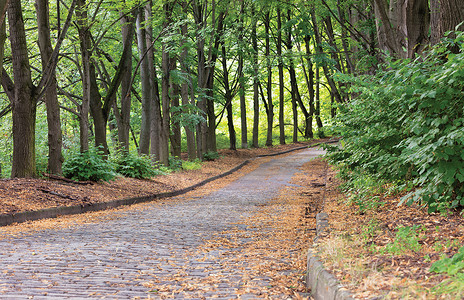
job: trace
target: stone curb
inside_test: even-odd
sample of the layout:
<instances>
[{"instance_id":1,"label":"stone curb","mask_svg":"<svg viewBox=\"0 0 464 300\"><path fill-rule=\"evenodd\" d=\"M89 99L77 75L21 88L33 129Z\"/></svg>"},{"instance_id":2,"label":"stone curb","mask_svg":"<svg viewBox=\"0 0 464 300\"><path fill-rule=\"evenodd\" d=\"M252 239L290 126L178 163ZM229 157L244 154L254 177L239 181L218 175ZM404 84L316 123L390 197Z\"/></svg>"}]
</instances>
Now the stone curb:
<instances>
[{"instance_id":1,"label":"stone curb","mask_svg":"<svg viewBox=\"0 0 464 300\"><path fill-rule=\"evenodd\" d=\"M307 257L307 269L305 277L306 287L311 290L311 296L316 300L354 300L353 294L341 285L339 281L329 272L324 267L319 258L313 250L309 249ZM328 217L327 213L321 212L316 215L316 237L314 240L315 243L320 238L322 234L328 232L329 228Z\"/></svg>"},{"instance_id":2,"label":"stone curb","mask_svg":"<svg viewBox=\"0 0 464 300\"><path fill-rule=\"evenodd\" d=\"M229 175L237 171L249 163L250 159L245 161L228 171L218 175L209 178L203 181L189 187L180 190L138 197L114 200L106 202L102 202L89 204L60 207L54 207L33 211L29 211L13 214L0 214L0 227L16 223L20 223L24 222L50 218L55 218L60 216L78 214L109 209L118 207L153 201L153 200L171 197L178 196L186 193L213 181ZM319 144L308 145L272 154L257 156L257 158L261 157L274 156L316 146ZM329 144L332 141L328 141Z\"/></svg>"}]
</instances>

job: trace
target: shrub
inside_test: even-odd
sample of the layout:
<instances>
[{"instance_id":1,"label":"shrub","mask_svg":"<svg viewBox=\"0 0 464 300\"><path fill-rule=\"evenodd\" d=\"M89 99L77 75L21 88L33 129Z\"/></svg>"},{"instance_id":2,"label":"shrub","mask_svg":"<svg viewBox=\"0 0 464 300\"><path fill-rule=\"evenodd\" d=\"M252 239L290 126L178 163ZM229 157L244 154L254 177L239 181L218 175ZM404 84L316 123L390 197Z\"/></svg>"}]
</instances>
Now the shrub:
<instances>
[{"instance_id":1,"label":"shrub","mask_svg":"<svg viewBox=\"0 0 464 300\"><path fill-rule=\"evenodd\" d=\"M182 160L178 157L169 156L168 160L169 164L169 169L171 169L173 171L177 171L182 169Z\"/></svg>"},{"instance_id":2,"label":"shrub","mask_svg":"<svg viewBox=\"0 0 464 300\"><path fill-rule=\"evenodd\" d=\"M136 178L141 179L147 179L159 174L161 173L158 171L152 166L152 162L150 158L145 155L141 155L133 154L129 152L125 151L121 151L112 159L116 167L116 172L126 177Z\"/></svg>"},{"instance_id":3,"label":"shrub","mask_svg":"<svg viewBox=\"0 0 464 300\"><path fill-rule=\"evenodd\" d=\"M461 93L464 88L464 33L458 32L455 40L438 45L420 58L392 61L384 69L374 76L354 77L340 75L338 79L351 82L354 93L359 95L356 99L342 107L338 120L337 127L345 142L343 149L329 149L329 157L332 163L338 164L345 174L356 171L360 174L367 174L374 178L390 180L403 183L412 182L415 188L402 199L407 203L421 202L427 205L430 212L442 210L464 204L464 156L462 150L464 146L464 132L461 128L464 124L464 98ZM450 44L459 46L461 50L457 55L448 51Z\"/></svg>"},{"instance_id":4,"label":"shrub","mask_svg":"<svg viewBox=\"0 0 464 300\"><path fill-rule=\"evenodd\" d=\"M109 181L114 179L116 175L113 164L110 161L103 159L102 152L95 149L91 149L82 153L78 152L73 154L63 164L63 175L67 178L82 181Z\"/></svg>"},{"instance_id":5,"label":"shrub","mask_svg":"<svg viewBox=\"0 0 464 300\"><path fill-rule=\"evenodd\" d=\"M194 170L201 169L201 161L198 159L196 159L192 161L183 161L182 164L182 169L187 170Z\"/></svg>"},{"instance_id":6,"label":"shrub","mask_svg":"<svg viewBox=\"0 0 464 300\"><path fill-rule=\"evenodd\" d=\"M203 159L206 161L213 161L218 158L219 158L219 156L218 152L210 151L208 152L203 154Z\"/></svg>"}]
</instances>

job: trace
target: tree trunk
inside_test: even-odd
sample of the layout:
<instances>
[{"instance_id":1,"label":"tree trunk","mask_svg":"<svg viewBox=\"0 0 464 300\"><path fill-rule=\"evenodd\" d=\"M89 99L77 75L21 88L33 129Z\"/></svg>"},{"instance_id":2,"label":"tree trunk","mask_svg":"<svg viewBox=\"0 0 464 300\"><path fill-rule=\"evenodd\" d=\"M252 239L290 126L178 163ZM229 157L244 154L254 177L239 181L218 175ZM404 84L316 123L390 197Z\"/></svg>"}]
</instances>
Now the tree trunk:
<instances>
[{"instance_id":1,"label":"tree trunk","mask_svg":"<svg viewBox=\"0 0 464 300\"><path fill-rule=\"evenodd\" d=\"M267 101L268 99L267 129L266 146L272 146L273 142L272 140L273 134L274 105L273 106L272 91L272 66L270 54L270 12L268 11L265 16L265 46L265 54L267 62L267 76L268 74L267 83Z\"/></svg>"},{"instance_id":2,"label":"tree trunk","mask_svg":"<svg viewBox=\"0 0 464 300\"><path fill-rule=\"evenodd\" d=\"M36 99L33 97L34 93L34 87L32 82L24 24L21 5L21 1L10 1L8 7L8 15L11 50L14 55L12 57L14 80L14 99L12 99L13 139L13 146L12 169L11 177L34 177L36 174L35 149L35 131L36 109Z\"/></svg>"},{"instance_id":3,"label":"tree trunk","mask_svg":"<svg viewBox=\"0 0 464 300\"><path fill-rule=\"evenodd\" d=\"M121 86L121 105L120 112L118 120L118 139L119 143L118 147L121 149L125 149L125 151L129 151L130 121L131 97L131 92L132 88L131 84L132 68L132 44L125 50L128 51L127 59L125 61L123 66ZM125 45L130 37L132 41L132 35L129 31L133 31L133 26L129 25L130 19L126 16L121 19L122 27L122 38Z\"/></svg>"},{"instance_id":4,"label":"tree trunk","mask_svg":"<svg viewBox=\"0 0 464 300\"><path fill-rule=\"evenodd\" d=\"M318 137L322 139L325 135L323 129L323 125L321 120L320 105L320 75L319 68L316 68L316 85L315 106L315 116L318 129ZM332 106L332 111L334 112L333 108Z\"/></svg>"},{"instance_id":5,"label":"tree trunk","mask_svg":"<svg viewBox=\"0 0 464 300\"><path fill-rule=\"evenodd\" d=\"M282 54L282 19L281 12L280 8L277 8L277 42L276 46L278 62L279 84L279 141L281 145L286 144L285 135L285 117L284 110L285 102L284 87L285 89L284 82L284 68Z\"/></svg>"},{"instance_id":6,"label":"tree trunk","mask_svg":"<svg viewBox=\"0 0 464 300\"><path fill-rule=\"evenodd\" d=\"M186 46L188 35L188 28L186 23L181 26L181 32L183 37L182 44L183 49L180 58L180 67L183 75L189 77L188 81L184 81L181 86L181 91L182 105L185 107L190 104L189 97L189 83L191 80L189 76L188 76L189 72L187 63L188 53L188 49ZM189 160L194 160L196 156L195 140L194 131L194 127L192 123L188 125L184 126L185 134L186 134L187 148L188 156Z\"/></svg>"},{"instance_id":7,"label":"tree trunk","mask_svg":"<svg viewBox=\"0 0 464 300\"><path fill-rule=\"evenodd\" d=\"M62 155L62 137L59 104L57 94L57 83L54 69L50 77L50 81L44 95L44 101L46 105L47 111L48 139L49 152L48 161L48 172L52 174L62 174L62 163L64 159ZM52 56L53 50L50 37L49 10L48 1L44 0L36 0L36 5L38 29L38 40L41 56L43 72L45 71L48 63Z\"/></svg>"},{"instance_id":8,"label":"tree trunk","mask_svg":"<svg viewBox=\"0 0 464 300\"><path fill-rule=\"evenodd\" d=\"M308 86L309 98L309 107L310 109L309 114L309 118L308 125L311 127L307 130L311 133L311 139L312 137L313 128L312 130L313 117L315 114L315 108L314 104L315 100L314 81L314 76L313 63L311 58L312 56L310 45L311 39L309 34L304 37L305 44L306 56L308 71L307 73L306 71L303 58L301 59L304 73L307 86Z\"/></svg>"},{"instance_id":9,"label":"tree trunk","mask_svg":"<svg viewBox=\"0 0 464 300\"><path fill-rule=\"evenodd\" d=\"M139 59L141 60L140 69L141 88L142 96L142 108L141 123L139 145L139 153L148 155L150 147L150 137L151 115L151 85L149 73L149 63L146 54L147 47L145 26L142 24L145 19L145 15L144 8L140 8L137 18L136 24L137 26L137 42L139 54Z\"/></svg>"},{"instance_id":10,"label":"tree trunk","mask_svg":"<svg viewBox=\"0 0 464 300\"><path fill-rule=\"evenodd\" d=\"M315 40L315 45L317 52L318 55L323 55L324 52L322 46L322 39L320 34L319 27L317 22L316 13L314 7L311 11L311 17L313 25L314 34ZM335 98L338 103L342 103L343 101L341 96L333 79L332 80L332 75L328 67L327 63L323 62L322 65L323 70L328 83Z\"/></svg>"},{"instance_id":11,"label":"tree trunk","mask_svg":"<svg viewBox=\"0 0 464 300\"><path fill-rule=\"evenodd\" d=\"M225 108L227 115L228 130L229 134L230 150L237 150L236 143L236 134L233 122L233 111L232 106L233 108L232 102L234 95L231 86L229 82L229 71L227 61L226 53L226 49L224 45L222 47L222 68L224 92Z\"/></svg>"},{"instance_id":12,"label":"tree trunk","mask_svg":"<svg viewBox=\"0 0 464 300\"><path fill-rule=\"evenodd\" d=\"M238 28L238 36L239 56L238 60L239 78L239 87L240 109L241 131L241 148L248 149L248 140L247 117L246 113L247 113L245 93L245 79L243 70L244 66L243 33L244 29L243 25L244 7L244 0L240 0L240 16Z\"/></svg>"},{"instance_id":13,"label":"tree trunk","mask_svg":"<svg viewBox=\"0 0 464 300\"><path fill-rule=\"evenodd\" d=\"M5 42L7 38L6 33L6 13L8 6L8 4L9 0L0 0L0 70L4 69L3 68L3 64L4 52Z\"/></svg>"},{"instance_id":14,"label":"tree trunk","mask_svg":"<svg viewBox=\"0 0 464 300\"><path fill-rule=\"evenodd\" d=\"M77 5L76 12L80 45L82 60L82 79L83 93L82 102L80 108L79 124L80 132L80 151L84 152L89 150L89 122L90 100L90 65L91 55L90 50L91 46L90 41L90 29L88 25L88 18L86 8L85 0L78 0Z\"/></svg>"},{"instance_id":15,"label":"tree trunk","mask_svg":"<svg viewBox=\"0 0 464 300\"><path fill-rule=\"evenodd\" d=\"M431 44L437 44L447 31L454 31L459 24L464 21L464 2L460 0L436 0L430 1L431 21ZM463 31L464 29L462 24L458 30ZM449 37L453 38L454 34Z\"/></svg>"},{"instance_id":16,"label":"tree trunk","mask_svg":"<svg viewBox=\"0 0 464 300\"><path fill-rule=\"evenodd\" d=\"M159 82L157 72L154 64L150 69L150 76L152 83L153 89L152 112L152 117L150 134L151 144L150 152L153 157L153 161L160 161L161 153L161 146L168 142L167 140L161 132L162 122L161 108L159 86ZM167 147L163 146L164 151Z\"/></svg>"},{"instance_id":17,"label":"tree trunk","mask_svg":"<svg viewBox=\"0 0 464 300\"><path fill-rule=\"evenodd\" d=\"M171 145L171 152L172 156L177 157L181 157L181 125L177 122L172 122L171 127L171 133L170 137ZM179 97L179 85L170 80L170 89L171 93L170 97L171 101L171 107L178 109L180 104ZM170 65L169 70L171 72L177 68L176 63L176 58L170 58ZM174 120L178 119L179 111L171 112L171 120Z\"/></svg>"},{"instance_id":18,"label":"tree trunk","mask_svg":"<svg viewBox=\"0 0 464 300\"><path fill-rule=\"evenodd\" d=\"M153 29L150 22L147 20L152 20L152 13L153 1L149 0L147 3L145 11L145 18L148 22L146 29L146 44L149 48L147 53L148 65L149 67L148 72L152 97L151 102L150 142L150 152L153 162L161 161L160 160L161 143L167 143L167 138L161 137L161 124L162 120L160 99L159 82L154 59L154 47L152 47L153 39ZM166 147L162 148L166 150Z\"/></svg>"},{"instance_id":19,"label":"tree trunk","mask_svg":"<svg viewBox=\"0 0 464 300\"><path fill-rule=\"evenodd\" d=\"M390 0L390 4L388 8L385 0L374 0L374 8L376 19L376 25L380 49L386 51L403 58L408 57L413 58L416 53L420 54L424 47L426 46L430 22L430 14L428 4L429 0L408 0L402 1Z\"/></svg>"},{"instance_id":20,"label":"tree trunk","mask_svg":"<svg viewBox=\"0 0 464 300\"><path fill-rule=\"evenodd\" d=\"M258 80L259 70L258 65L259 63L258 58L258 54L259 48L258 50L257 31L257 19L255 16L255 4L251 4L252 6L252 14L253 18L252 31L251 35L253 51L252 55L253 69L254 78L253 79L253 128L252 143L252 147L257 148L259 147L259 78Z\"/></svg>"}]
</instances>

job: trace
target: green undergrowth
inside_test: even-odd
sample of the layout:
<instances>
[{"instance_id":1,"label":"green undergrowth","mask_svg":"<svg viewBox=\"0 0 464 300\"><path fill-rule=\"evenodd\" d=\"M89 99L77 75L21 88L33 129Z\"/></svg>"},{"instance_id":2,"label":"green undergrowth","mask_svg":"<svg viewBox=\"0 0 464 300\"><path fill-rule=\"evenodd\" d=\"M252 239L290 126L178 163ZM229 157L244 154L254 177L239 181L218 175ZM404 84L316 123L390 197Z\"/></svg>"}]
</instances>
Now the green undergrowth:
<instances>
[{"instance_id":1,"label":"green undergrowth","mask_svg":"<svg viewBox=\"0 0 464 300\"><path fill-rule=\"evenodd\" d=\"M448 40L431 49L422 56L415 59L392 60L380 71L375 75L353 77L339 74L338 80L350 82L352 91L358 95L353 101L341 107L336 127L344 139L343 148L328 147L328 155L330 162L337 165L343 178L348 181L348 192L353 193L351 188L355 187L354 194L367 194L361 189L376 190L385 182L393 184L397 190L402 190L406 192L402 200L406 204L418 203L428 206L429 212L444 211L464 205L464 119L464 97L462 93L464 89L464 33L457 31L455 40ZM454 45L460 49L459 53L453 53L448 50ZM362 206L370 206L362 201Z\"/></svg>"}]
</instances>

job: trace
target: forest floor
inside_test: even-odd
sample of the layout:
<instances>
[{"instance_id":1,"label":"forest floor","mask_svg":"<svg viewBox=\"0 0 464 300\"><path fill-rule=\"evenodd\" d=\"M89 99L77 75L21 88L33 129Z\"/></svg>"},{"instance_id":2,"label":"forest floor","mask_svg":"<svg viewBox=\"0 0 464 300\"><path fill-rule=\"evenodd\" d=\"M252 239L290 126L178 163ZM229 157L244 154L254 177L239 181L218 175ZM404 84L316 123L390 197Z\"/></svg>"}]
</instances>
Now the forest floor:
<instances>
[{"instance_id":1,"label":"forest floor","mask_svg":"<svg viewBox=\"0 0 464 300\"><path fill-rule=\"evenodd\" d=\"M372 209L361 211L357 205L352 204L348 196L340 192L336 171L330 169L328 177L336 179L328 183L324 205L324 210L329 216L330 231L315 244L315 251L320 257L326 268L354 294L356 299L464 299L464 283L460 277L434 273L429 271L432 264L444 256L451 257L464 245L464 220L462 211L450 211L446 213L427 213L426 208L417 205L409 206L400 203L401 194L388 197L379 196L371 200L378 205Z\"/></svg>"}]
</instances>

